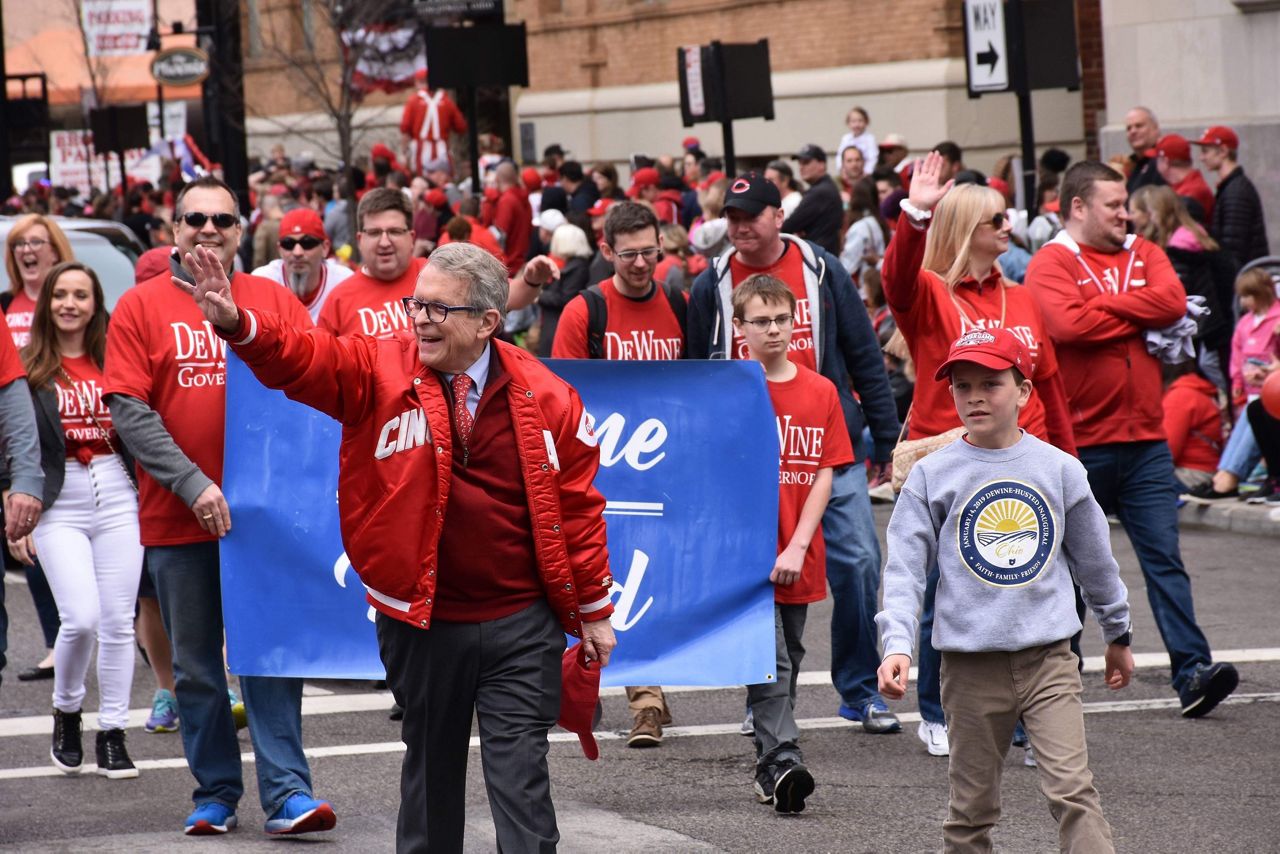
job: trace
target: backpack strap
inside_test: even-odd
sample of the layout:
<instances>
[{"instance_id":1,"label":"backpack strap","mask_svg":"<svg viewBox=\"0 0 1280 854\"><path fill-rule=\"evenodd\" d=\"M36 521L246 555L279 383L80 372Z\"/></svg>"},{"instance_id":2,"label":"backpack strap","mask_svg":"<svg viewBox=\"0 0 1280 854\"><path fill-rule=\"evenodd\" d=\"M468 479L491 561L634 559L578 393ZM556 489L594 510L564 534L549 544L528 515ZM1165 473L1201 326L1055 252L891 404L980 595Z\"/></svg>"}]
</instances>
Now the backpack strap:
<instances>
[{"instance_id":1,"label":"backpack strap","mask_svg":"<svg viewBox=\"0 0 1280 854\"><path fill-rule=\"evenodd\" d=\"M603 359L605 354L604 345L604 339L607 322L607 305L599 284L595 284L583 290L582 295L586 303L588 312L587 335L587 341L588 359Z\"/></svg>"},{"instance_id":2,"label":"backpack strap","mask_svg":"<svg viewBox=\"0 0 1280 854\"><path fill-rule=\"evenodd\" d=\"M687 309L688 303L682 290L679 286L663 281L661 285L672 311L676 318L680 328L682 339L682 352L686 352L688 339L687 324Z\"/></svg>"}]
</instances>

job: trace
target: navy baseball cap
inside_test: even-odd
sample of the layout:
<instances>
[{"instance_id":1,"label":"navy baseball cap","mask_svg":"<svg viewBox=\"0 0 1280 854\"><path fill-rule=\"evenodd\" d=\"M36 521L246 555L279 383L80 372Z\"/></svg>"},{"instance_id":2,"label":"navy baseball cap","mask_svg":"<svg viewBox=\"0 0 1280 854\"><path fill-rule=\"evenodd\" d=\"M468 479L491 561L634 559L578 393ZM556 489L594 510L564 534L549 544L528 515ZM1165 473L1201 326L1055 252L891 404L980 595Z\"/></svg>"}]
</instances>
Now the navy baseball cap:
<instances>
[{"instance_id":1,"label":"navy baseball cap","mask_svg":"<svg viewBox=\"0 0 1280 854\"><path fill-rule=\"evenodd\" d=\"M810 143L803 146L798 153L794 155L793 159L798 160L826 160L827 156L824 150L820 146Z\"/></svg>"},{"instance_id":2,"label":"navy baseball cap","mask_svg":"<svg viewBox=\"0 0 1280 854\"><path fill-rule=\"evenodd\" d=\"M781 197L778 188L759 172L752 171L736 178L727 189L723 207L740 209L756 217L767 207L781 207Z\"/></svg>"}]
</instances>

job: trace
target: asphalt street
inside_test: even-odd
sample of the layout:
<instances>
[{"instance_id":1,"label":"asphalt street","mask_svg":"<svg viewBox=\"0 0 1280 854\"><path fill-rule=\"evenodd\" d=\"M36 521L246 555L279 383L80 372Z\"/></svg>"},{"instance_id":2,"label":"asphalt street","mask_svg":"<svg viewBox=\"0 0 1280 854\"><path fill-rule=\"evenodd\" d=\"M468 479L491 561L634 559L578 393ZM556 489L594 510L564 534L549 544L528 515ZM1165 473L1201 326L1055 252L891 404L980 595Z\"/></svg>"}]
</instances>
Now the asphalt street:
<instances>
[{"instance_id":1,"label":"asphalt street","mask_svg":"<svg viewBox=\"0 0 1280 854\"><path fill-rule=\"evenodd\" d=\"M669 696L676 723L659 749L628 750L622 737L629 725L624 696L609 691L600 728L601 759L584 760L575 737L556 731L550 748L554 792L565 852L633 851L910 852L938 850L947 799L946 760L928 756L916 737L915 692L893 707L904 719L903 734L872 736L836 717L837 699L829 680L829 606L811 607L797 714L804 732L802 746L818 786L803 815L783 818L753 800L751 742L739 735L745 691L676 689ZM1200 721L1181 720L1139 570L1123 533L1113 528L1113 541L1135 608L1135 650L1140 665L1132 685L1121 693L1108 691L1091 659L1102 651L1095 624L1085 630L1085 697L1091 764L1119 850L1133 852L1256 852L1280 850L1280 821L1273 803L1280 776L1280 584L1275 539L1217 530L1185 529L1182 544L1195 587L1198 617L1218 657L1238 662L1242 679L1234 699ZM11 618L9 664L0 693L0 851L43 852L282 851L297 843L322 851L393 851L401 753L397 725L386 718L390 699L361 682L308 682L304 726L317 795L331 800L340 819L335 831L301 840L265 837L246 730L241 733L247 789L239 811L241 828L221 839L188 839L179 834L192 786L178 734L146 734L142 729L154 685L139 659L127 744L142 773L136 780L114 781L95 775L65 777L49 763L50 682L18 683L15 673L43 655L34 613L20 577L9 577L6 590ZM995 837L1002 852L1055 851L1056 829L1038 789L1036 774L1015 750L1006 761L1003 818ZM467 786L469 852L495 849L476 749ZM91 678L85 725L93 723L97 694ZM889 513L878 507L881 536ZM87 732L88 762L92 760L92 734Z\"/></svg>"}]
</instances>

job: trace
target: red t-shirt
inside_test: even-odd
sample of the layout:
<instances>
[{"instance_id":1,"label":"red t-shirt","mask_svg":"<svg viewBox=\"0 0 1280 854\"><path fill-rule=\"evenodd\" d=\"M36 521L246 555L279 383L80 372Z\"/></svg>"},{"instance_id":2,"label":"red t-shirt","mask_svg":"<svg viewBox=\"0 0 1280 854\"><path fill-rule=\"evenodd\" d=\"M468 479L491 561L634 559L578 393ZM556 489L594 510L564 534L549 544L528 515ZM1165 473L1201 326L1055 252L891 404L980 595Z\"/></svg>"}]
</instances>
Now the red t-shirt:
<instances>
[{"instance_id":1,"label":"red t-shirt","mask_svg":"<svg viewBox=\"0 0 1280 854\"><path fill-rule=\"evenodd\" d=\"M0 335L0 387L5 386L19 378L25 378L26 374L12 336L6 336Z\"/></svg>"},{"instance_id":2,"label":"red t-shirt","mask_svg":"<svg viewBox=\"0 0 1280 854\"><path fill-rule=\"evenodd\" d=\"M191 297L173 285L168 271L125 291L113 312L107 344L104 395L121 394L136 398L158 413L174 442L203 473L220 485L222 479L225 424L226 341L217 335ZM200 527L190 509L173 493L161 486L139 467L141 541L144 546L188 544L216 539ZM231 280L232 295L237 305L274 312L298 329L313 327L309 314L291 291L268 279L237 273Z\"/></svg>"},{"instance_id":3,"label":"red t-shirt","mask_svg":"<svg viewBox=\"0 0 1280 854\"><path fill-rule=\"evenodd\" d=\"M112 454L112 445L118 444L108 408L103 400L104 372L87 356L73 358L67 357L62 358L62 366L74 385L68 387L66 379L59 374L55 378L58 407L64 431L67 458L77 458L86 463L91 457ZM105 429L111 444L101 435Z\"/></svg>"},{"instance_id":4,"label":"red t-shirt","mask_svg":"<svg viewBox=\"0 0 1280 854\"><path fill-rule=\"evenodd\" d=\"M375 279L360 269L335 289L327 299L316 325L331 331L336 335L363 334L378 338L388 338L398 331L412 329L412 321L403 309L402 298L413 295L419 274L428 261L424 258L414 258L400 277L390 282Z\"/></svg>"},{"instance_id":5,"label":"red t-shirt","mask_svg":"<svg viewBox=\"0 0 1280 854\"><path fill-rule=\"evenodd\" d=\"M836 388L831 381L811 370L797 364L797 375L789 381L767 383L776 418L780 446L778 552L782 553L796 531L802 510L820 468L835 467L854 463L854 457ZM825 544L820 525L806 553L800 579L788 586L775 585L775 601L784 604L805 604L820 601L826 596Z\"/></svg>"},{"instance_id":6,"label":"red t-shirt","mask_svg":"<svg viewBox=\"0 0 1280 854\"><path fill-rule=\"evenodd\" d=\"M604 338L605 360L676 360L682 358L685 342L679 323L663 290L655 284L648 295L639 299L625 296L618 291L610 277L599 284L606 303L607 319ZM551 354L553 358L589 358L588 341L588 310L585 296L578 295L567 304L557 326Z\"/></svg>"},{"instance_id":7,"label":"red t-shirt","mask_svg":"<svg viewBox=\"0 0 1280 854\"><path fill-rule=\"evenodd\" d=\"M29 342L35 307L35 302L26 294L25 290L20 289L11 302L5 314L5 318L12 336L15 346L19 349L26 346Z\"/></svg>"},{"instance_id":8,"label":"red t-shirt","mask_svg":"<svg viewBox=\"0 0 1280 854\"><path fill-rule=\"evenodd\" d=\"M802 253L788 241L781 257L770 266L762 268L751 267L742 262L736 252L730 259L730 271L734 288L753 274L767 274L778 278L790 287L797 301L794 326L788 352L789 359L798 365L817 371L812 330L812 314L805 283ZM740 359L750 358L744 337L735 331L732 348L733 357Z\"/></svg>"}]
</instances>

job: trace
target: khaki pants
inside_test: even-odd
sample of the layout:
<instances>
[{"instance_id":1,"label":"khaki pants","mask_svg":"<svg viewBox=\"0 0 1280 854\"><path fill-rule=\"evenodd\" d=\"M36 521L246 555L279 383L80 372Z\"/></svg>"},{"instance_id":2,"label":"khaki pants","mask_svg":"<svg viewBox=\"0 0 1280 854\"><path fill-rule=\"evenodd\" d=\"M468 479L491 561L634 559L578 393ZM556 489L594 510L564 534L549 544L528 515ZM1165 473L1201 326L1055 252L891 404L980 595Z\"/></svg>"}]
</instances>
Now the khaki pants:
<instances>
[{"instance_id":1,"label":"khaki pants","mask_svg":"<svg viewBox=\"0 0 1280 854\"><path fill-rule=\"evenodd\" d=\"M1060 850L1085 854L1114 851L1110 828L1103 815L1088 763L1078 662L1067 640L1016 652L942 653L941 693L950 741L950 813L944 824L944 852L991 852L991 833L1001 813L1000 785L1005 758L1017 720L1021 715L1037 760L1042 791L1059 826Z\"/></svg>"},{"instance_id":2,"label":"khaki pants","mask_svg":"<svg viewBox=\"0 0 1280 854\"><path fill-rule=\"evenodd\" d=\"M672 724L672 719L662 688L658 686L630 686L625 689L628 698L630 710L634 718L642 709L651 708L657 709L661 713L660 724L664 726Z\"/></svg>"}]
</instances>

